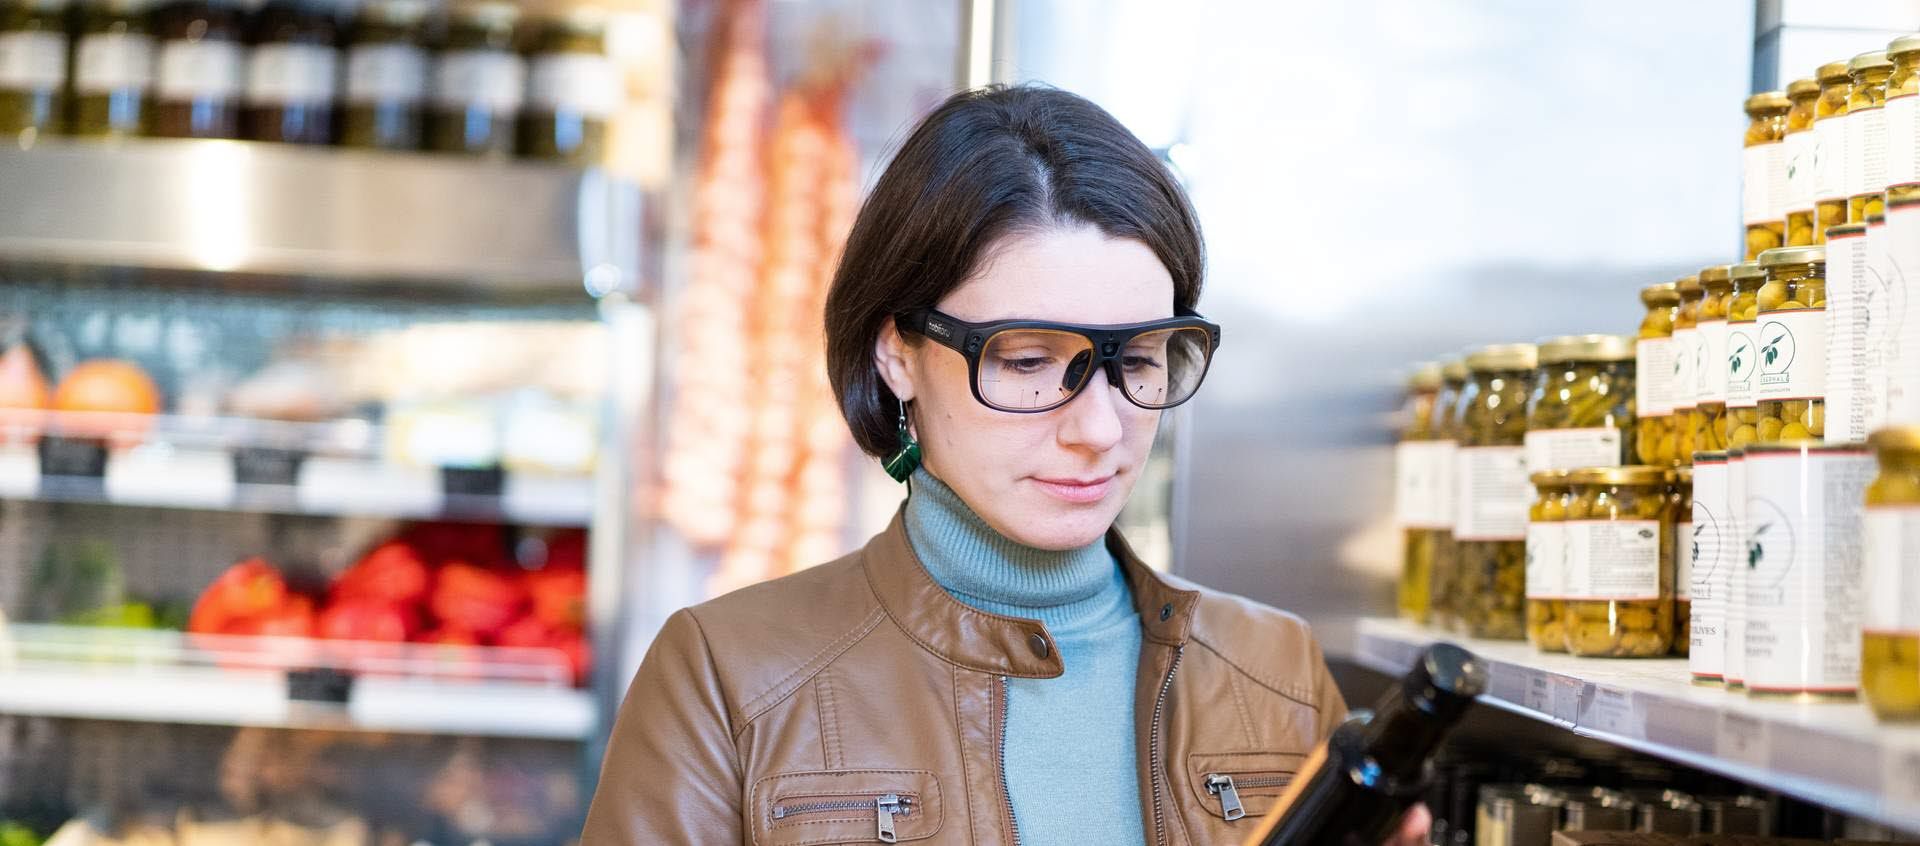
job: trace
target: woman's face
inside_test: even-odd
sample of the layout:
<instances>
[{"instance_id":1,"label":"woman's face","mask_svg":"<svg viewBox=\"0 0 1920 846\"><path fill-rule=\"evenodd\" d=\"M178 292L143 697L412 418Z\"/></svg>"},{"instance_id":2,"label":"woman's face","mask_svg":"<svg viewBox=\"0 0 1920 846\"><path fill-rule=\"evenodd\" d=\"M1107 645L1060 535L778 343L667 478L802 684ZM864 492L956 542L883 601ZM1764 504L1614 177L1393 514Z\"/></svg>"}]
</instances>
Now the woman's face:
<instances>
[{"instance_id":1,"label":"woman's face","mask_svg":"<svg viewBox=\"0 0 1920 846\"><path fill-rule=\"evenodd\" d=\"M965 357L952 349L915 337L903 338L889 322L876 346L876 362L894 394L913 403L911 417L927 469L950 487L997 532L1024 545L1055 551L1094 543L1111 526L1129 496L1155 435L1161 412L1137 408L1109 385L1104 370L1096 370L1089 384L1065 406L1042 413L1022 414L992 410L973 399ZM1150 249L1138 241L1111 238L1089 225L1012 236L992 247L978 272L936 305L940 311L965 322L1030 319L1097 325L1133 323L1172 317L1173 284L1169 273Z\"/></svg>"}]
</instances>

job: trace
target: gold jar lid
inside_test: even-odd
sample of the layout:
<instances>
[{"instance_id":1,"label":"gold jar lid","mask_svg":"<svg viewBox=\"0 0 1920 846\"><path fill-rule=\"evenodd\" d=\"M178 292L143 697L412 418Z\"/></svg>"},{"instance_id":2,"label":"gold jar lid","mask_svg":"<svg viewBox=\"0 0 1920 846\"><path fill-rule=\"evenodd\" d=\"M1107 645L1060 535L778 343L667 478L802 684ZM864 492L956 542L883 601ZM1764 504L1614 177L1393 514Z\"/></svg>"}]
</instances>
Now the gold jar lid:
<instances>
[{"instance_id":1,"label":"gold jar lid","mask_svg":"<svg viewBox=\"0 0 1920 846\"><path fill-rule=\"evenodd\" d=\"M1791 104L1783 91L1767 91L1754 94L1747 98L1743 105L1744 111L1750 116L1758 116L1783 112L1790 108Z\"/></svg>"},{"instance_id":2,"label":"gold jar lid","mask_svg":"<svg viewBox=\"0 0 1920 846\"><path fill-rule=\"evenodd\" d=\"M1537 348L1532 344L1516 343L1489 345L1475 350L1466 357L1466 365L1470 371L1478 373L1517 371L1531 371L1537 367Z\"/></svg>"},{"instance_id":3,"label":"gold jar lid","mask_svg":"<svg viewBox=\"0 0 1920 846\"><path fill-rule=\"evenodd\" d=\"M1544 488L1548 489L1565 488L1569 486L1569 470L1546 470L1533 473L1528 477L1535 488Z\"/></svg>"},{"instance_id":4,"label":"gold jar lid","mask_svg":"<svg viewBox=\"0 0 1920 846\"><path fill-rule=\"evenodd\" d=\"M1892 70L1893 64L1885 51L1870 51L1855 56L1847 63L1849 75L1857 75L1869 70Z\"/></svg>"},{"instance_id":5,"label":"gold jar lid","mask_svg":"<svg viewBox=\"0 0 1920 846\"><path fill-rule=\"evenodd\" d=\"M1844 223L1828 227L1825 232L1825 236L1829 239L1852 237L1865 234L1867 223Z\"/></svg>"},{"instance_id":6,"label":"gold jar lid","mask_svg":"<svg viewBox=\"0 0 1920 846\"><path fill-rule=\"evenodd\" d=\"M1757 262L1742 262L1732 265L1729 275L1734 282L1764 278L1764 272Z\"/></svg>"},{"instance_id":7,"label":"gold jar lid","mask_svg":"<svg viewBox=\"0 0 1920 846\"><path fill-rule=\"evenodd\" d=\"M1641 302L1648 308L1677 305L1681 299L1674 282L1666 282L1648 286L1642 289L1640 293Z\"/></svg>"},{"instance_id":8,"label":"gold jar lid","mask_svg":"<svg viewBox=\"0 0 1920 846\"><path fill-rule=\"evenodd\" d=\"M1797 79L1789 83L1785 89L1786 96L1792 101L1810 98L1817 96L1819 91L1819 83L1813 79Z\"/></svg>"},{"instance_id":9,"label":"gold jar lid","mask_svg":"<svg viewBox=\"0 0 1920 846\"><path fill-rule=\"evenodd\" d=\"M1884 52L1891 59L1913 54L1920 53L1920 33L1900 36L1894 39L1888 44Z\"/></svg>"},{"instance_id":10,"label":"gold jar lid","mask_svg":"<svg viewBox=\"0 0 1920 846\"><path fill-rule=\"evenodd\" d=\"M1682 300L1696 299L1703 294L1704 290L1697 275L1691 275L1680 278L1675 284Z\"/></svg>"},{"instance_id":11,"label":"gold jar lid","mask_svg":"<svg viewBox=\"0 0 1920 846\"><path fill-rule=\"evenodd\" d=\"M1586 468L1570 471L1569 480L1572 485L1613 485L1648 486L1666 483L1670 475L1668 468L1641 465L1627 465L1629 466Z\"/></svg>"},{"instance_id":12,"label":"gold jar lid","mask_svg":"<svg viewBox=\"0 0 1920 846\"><path fill-rule=\"evenodd\" d=\"M1407 386L1410 390L1421 391L1431 391L1436 390L1440 387L1443 380L1442 364L1435 362L1422 362L1415 365L1408 377Z\"/></svg>"},{"instance_id":13,"label":"gold jar lid","mask_svg":"<svg viewBox=\"0 0 1920 846\"><path fill-rule=\"evenodd\" d=\"M1817 244L1803 246L1779 247L1760 252L1757 262L1762 269L1773 268L1783 266L1825 263L1825 247Z\"/></svg>"},{"instance_id":14,"label":"gold jar lid","mask_svg":"<svg viewBox=\"0 0 1920 846\"><path fill-rule=\"evenodd\" d=\"M1815 77L1820 84L1827 85L1850 81L1849 70L1849 61L1835 61L1820 65L1816 70Z\"/></svg>"},{"instance_id":15,"label":"gold jar lid","mask_svg":"<svg viewBox=\"0 0 1920 846\"><path fill-rule=\"evenodd\" d=\"M1585 334L1581 335L1559 336L1543 340L1537 346L1537 358L1540 365L1567 362L1618 362L1633 361L1636 356L1634 340L1621 335L1603 334Z\"/></svg>"},{"instance_id":16,"label":"gold jar lid","mask_svg":"<svg viewBox=\"0 0 1920 846\"><path fill-rule=\"evenodd\" d=\"M1447 382L1462 383L1468 378L1469 372L1463 359L1449 359L1442 364L1443 379Z\"/></svg>"},{"instance_id":17,"label":"gold jar lid","mask_svg":"<svg viewBox=\"0 0 1920 846\"><path fill-rule=\"evenodd\" d=\"M1702 269L1697 276L1701 286L1711 292L1718 293L1723 293L1731 289L1731 271L1732 265L1718 265Z\"/></svg>"},{"instance_id":18,"label":"gold jar lid","mask_svg":"<svg viewBox=\"0 0 1920 846\"><path fill-rule=\"evenodd\" d=\"M1870 435L1867 442L1875 451L1883 452L1920 453L1920 426L1899 426L1880 429Z\"/></svg>"}]
</instances>

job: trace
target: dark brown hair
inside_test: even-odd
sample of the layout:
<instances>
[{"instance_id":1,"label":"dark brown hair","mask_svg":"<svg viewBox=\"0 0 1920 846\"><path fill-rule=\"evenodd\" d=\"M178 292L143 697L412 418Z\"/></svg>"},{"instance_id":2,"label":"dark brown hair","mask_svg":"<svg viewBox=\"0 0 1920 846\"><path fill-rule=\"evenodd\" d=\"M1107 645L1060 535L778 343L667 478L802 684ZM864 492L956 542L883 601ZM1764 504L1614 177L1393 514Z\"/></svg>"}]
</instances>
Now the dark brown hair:
<instances>
[{"instance_id":1,"label":"dark brown hair","mask_svg":"<svg viewBox=\"0 0 1920 846\"><path fill-rule=\"evenodd\" d=\"M986 250L1010 235L1064 225L1091 225L1109 237L1138 240L1153 251L1172 277L1176 309L1193 309L1203 281L1203 243L1191 204L1169 169L1112 115L1082 97L1049 86L991 86L955 94L923 119L905 140L864 203L853 226L827 297L825 320L827 364L833 389L855 439L866 453L883 457L898 449L898 404L873 363L874 345L888 318L935 304L972 275Z\"/></svg>"}]
</instances>

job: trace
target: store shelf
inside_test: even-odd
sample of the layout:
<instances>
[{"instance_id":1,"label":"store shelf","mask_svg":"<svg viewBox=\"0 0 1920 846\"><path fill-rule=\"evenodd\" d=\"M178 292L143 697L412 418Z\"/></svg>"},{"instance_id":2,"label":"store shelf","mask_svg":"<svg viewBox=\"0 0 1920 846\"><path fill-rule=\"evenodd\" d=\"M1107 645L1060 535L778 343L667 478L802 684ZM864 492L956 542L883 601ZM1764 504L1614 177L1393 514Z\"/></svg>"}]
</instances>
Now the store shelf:
<instances>
[{"instance_id":1,"label":"store shelf","mask_svg":"<svg viewBox=\"0 0 1920 846\"><path fill-rule=\"evenodd\" d=\"M399 154L226 141L135 141L116 143L52 142L0 153L0 258L132 267L293 275L318 280L400 281L515 291L611 291L632 285L638 261L639 190L600 171L425 154Z\"/></svg>"},{"instance_id":2,"label":"store shelf","mask_svg":"<svg viewBox=\"0 0 1920 846\"><path fill-rule=\"evenodd\" d=\"M1865 705L1855 702L1797 702L1760 699L1691 684L1685 659L1593 659L1540 653L1523 643L1462 638L1395 620L1361 620L1356 659L1365 666L1394 675L1406 671L1421 648L1439 638L1456 642L1487 660L1492 684L1484 702L1604 741L1713 772L1902 829L1920 830L1920 726L1878 723Z\"/></svg>"}]
</instances>

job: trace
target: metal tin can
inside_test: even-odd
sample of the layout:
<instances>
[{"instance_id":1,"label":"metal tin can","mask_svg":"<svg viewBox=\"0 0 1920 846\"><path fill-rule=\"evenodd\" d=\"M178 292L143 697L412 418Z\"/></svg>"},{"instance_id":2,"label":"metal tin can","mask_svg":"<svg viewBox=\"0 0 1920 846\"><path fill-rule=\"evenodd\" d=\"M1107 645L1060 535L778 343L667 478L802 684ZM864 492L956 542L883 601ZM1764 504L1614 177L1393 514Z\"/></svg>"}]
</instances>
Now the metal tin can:
<instances>
[{"instance_id":1,"label":"metal tin can","mask_svg":"<svg viewBox=\"0 0 1920 846\"><path fill-rule=\"evenodd\" d=\"M1812 440L1824 437L1824 410L1826 371L1826 334L1828 325L1824 246L1785 247L1765 252L1758 263L1766 273L1766 281L1757 294L1758 316L1756 334L1755 391L1759 414L1757 443L1767 443Z\"/></svg>"},{"instance_id":2,"label":"metal tin can","mask_svg":"<svg viewBox=\"0 0 1920 846\"><path fill-rule=\"evenodd\" d=\"M1752 95L1744 101L1744 110L1749 119L1743 142L1743 220L1746 227L1747 259L1751 260L1761 252L1784 245L1784 222L1786 199L1785 121L1790 105L1784 92L1770 91Z\"/></svg>"},{"instance_id":3,"label":"metal tin can","mask_svg":"<svg viewBox=\"0 0 1920 846\"><path fill-rule=\"evenodd\" d=\"M1864 445L1801 444L1755 445L1746 452L1746 496L1745 685L1755 695L1851 698L1858 690L1862 604L1860 575L1864 493L1874 468Z\"/></svg>"},{"instance_id":4,"label":"metal tin can","mask_svg":"<svg viewBox=\"0 0 1920 846\"><path fill-rule=\"evenodd\" d=\"M1632 829L1636 803L1625 793L1595 786L1584 793L1569 796L1564 802L1562 831L1627 831Z\"/></svg>"},{"instance_id":5,"label":"metal tin can","mask_svg":"<svg viewBox=\"0 0 1920 846\"><path fill-rule=\"evenodd\" d=\"M1882 234L1875 242L1881 247L1879 260L1886 268L1887 318L1884 322L1886 366L1885 426L1920 425L1920 296L1915 296L1914 286L1920 279L1906 278L1903 268L1920 268L1920 185L1896 185L1889 188Z\"/></svg>"},{"instance_id":6,"label":"metal tin can","mask_svg":"<svg viewBox=\"0 0 1920 846\"><path fill-rule=\"evenodd\" d=\"M1727 600L1733 550L1728 511L1728 458L1725 452L1697 453L1693 467L1689 520L1684 531L1676 531L1678 545L1692 564L1689 572L1690 618L1688 631L1691 642L1688 653L1690 674L1696 683L1718 685L1725 682Z\"/></svg>"},{"instance_id":7,"label":"metal tin can","mask_svg":"<svg viewBox=\"0 0 1920 846\"><path fill-rule=\"evenodd\" d=\"M1748 611L1746 602L1747 578L1747 480L1746 447L1737 447L1727 451L1727 503L1729 515L1722 538L1723 551L1719 563L1726 568L1724 600L1722 617L1723 641L1721 666L1724 684L1731 689L1743 689L1745 684L1745 625Z\"/></svg>"},{"instance_id":8,"label":"metal tin can","mask_svg":"<svg viewBox=\"0 0 1920 846\"><path fill-rule=\"evenodd\" d=\"M1564 521L1572 498L1568 472L1564 470L1543 470L1529 476L1537 494L1530 509L1526 538L1526 590L1527 640L1536 647L1549 652L1564 652L1564 629L1561 617L1564 611L1563 593L1567 567L1567 547Z\"/></svg>"},{"instance_id":9,"label":"metal tin can","mask_svg":"<svg viewBox=\"0 0 1920 846\"><path fill-rule=\"evenodd\" d=\"M1677 433L1671 426L1674 398L1675 342L1673 338L1673 326L1681 299L1674 282L1646 286L1639 295L1646 309L1635 344L1635 411L1637 420L1634 441L1637 463L1662 466L1678 465Z\"/></svg>"},{"instance_id":10,"label":"metal tin can","mask_svg":"<svg viewBox=\"0 0 1920 846\"><path fill-rule=\"evenodd\" d=\"M1466 357L1471 376L1460 402L1459 450L1456 465L1456 516L1454 534L1459 557L1455 600L1465 633L1477 637L1524 640L1525 558L1526 519L1533 493L1526 472L1524 441L1527 423L1525 409L1537 363L1537 350L1532 344L1510 344L1485 347Z\"/></svg>"},{"instance_id":11,"label":"metal tin can","mask_svg":"<svg viewBox=\"0 0 1920 846\"><path fill-rule=\"evenodd\" d=\"M1834 441L1855 442L1865 439L1869 388L1867 384L1865 303L1871 296L1869 278L1871 274L1867 223L1834 226L1827 234L1828 329L1826 333L1825 420L1827 433Z\"/></svg>"},{"instance_id":12,"label":"metal tin can","mask_svg":"<svg viewBox=\"0 0 1920 846\"><path fill-rule=\"evenodd\" d=\"M1861 689L1869 705L1881 719L1920 719L1920 428L1904 427L1879 430L1868 441L1878 456L1879 472L1867 489L1865 499L1865 614L1862 630Z\"/></svg>"},{"instance_id":13,"label":"metal tin can","mask_svg":"<svg viewBox=\"0 0 1920 846\"><path fill-rule=\"evenodd\" d=\"M1670 504L1666 493L1671 471L1664 467L1585 468L1568 474L1574 494L1565 521L1568 558L1564 616L1567 651L1578 656L1651 657L1667 654L1672 646L1673 624Z\"/></svg>"}]
</instances>

